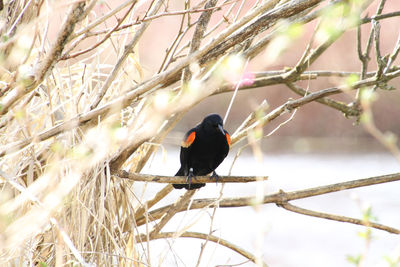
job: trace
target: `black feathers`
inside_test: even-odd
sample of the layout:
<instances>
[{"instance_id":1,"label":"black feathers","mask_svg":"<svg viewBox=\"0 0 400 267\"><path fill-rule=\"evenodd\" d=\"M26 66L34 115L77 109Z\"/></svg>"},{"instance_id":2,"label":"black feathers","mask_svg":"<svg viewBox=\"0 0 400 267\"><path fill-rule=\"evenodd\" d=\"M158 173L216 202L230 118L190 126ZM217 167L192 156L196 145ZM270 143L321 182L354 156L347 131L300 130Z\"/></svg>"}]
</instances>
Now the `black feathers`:
<instances>
[{"instance_id":1,"label":"black feathers","mask_svg":"<svg viewBox=\"0 0 400 267\"><path fill-rule=\"evenodd\" d=\"M179 189L184 188L190 190L199 188L205 186L205 183L192 184L192 177L206 175L213 172L213 176L218 177L215 170L228 154L230 143L230 137L227 131L223 129L223 120L218 114L211 114L204 118L204 120L194 128L187 132L181 145L180 158L181 166L175 176L187 176L187 184L173 184L174 188Z\"/></svg>"}]
</instances>

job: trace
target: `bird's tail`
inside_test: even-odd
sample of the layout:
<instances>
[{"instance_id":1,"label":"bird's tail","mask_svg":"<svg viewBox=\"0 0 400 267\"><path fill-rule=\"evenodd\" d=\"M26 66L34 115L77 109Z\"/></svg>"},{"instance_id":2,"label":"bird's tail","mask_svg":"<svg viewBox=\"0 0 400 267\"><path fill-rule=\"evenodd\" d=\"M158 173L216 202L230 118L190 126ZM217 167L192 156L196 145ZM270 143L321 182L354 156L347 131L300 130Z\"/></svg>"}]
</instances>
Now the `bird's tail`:
<instances>
[{"instance_id":1,"label":"bird's tail","mask_svg":"<svg viewBox=\"0 0 400 267\"><path fill-rule=\"evenodd\" d=\"M188 190L192 190L200 188L206 185L204 184L206 183L199 183L195 184L191 183L190 185L188 184L172 184L175 189L182 189L184 188ZM184 171L182 167L181 167L175 175L176 176L187 176Z\"/></svg>"}]
</instances>

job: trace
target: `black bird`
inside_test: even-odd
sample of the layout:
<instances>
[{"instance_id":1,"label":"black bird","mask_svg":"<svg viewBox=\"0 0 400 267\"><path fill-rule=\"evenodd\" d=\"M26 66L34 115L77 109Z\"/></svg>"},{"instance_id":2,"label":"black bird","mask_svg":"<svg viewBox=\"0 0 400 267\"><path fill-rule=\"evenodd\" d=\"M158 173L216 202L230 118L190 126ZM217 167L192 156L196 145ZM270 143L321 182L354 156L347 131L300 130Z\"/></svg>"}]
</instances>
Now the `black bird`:
<instances>
[{"instance_id":1,"label":"black bird","mask_svg":"<svg viewBox=\"0 0 400 267\"><path fill-rule=\"evenodd\" d=\"M187 184L173 184L173 188L191 190L203 187L206 183L191 184L191 179L196 176L206 175L212 172L212 177L215 177L218 181L218 176L215 171L227 155L230 147L230 136L227 131L223 129L223 119L217 114L211 114L204 118L202 122L192 129L187 132L181 144L180 157L181 166L175 176L187 176Z\"/></svg>"}]
</instances>

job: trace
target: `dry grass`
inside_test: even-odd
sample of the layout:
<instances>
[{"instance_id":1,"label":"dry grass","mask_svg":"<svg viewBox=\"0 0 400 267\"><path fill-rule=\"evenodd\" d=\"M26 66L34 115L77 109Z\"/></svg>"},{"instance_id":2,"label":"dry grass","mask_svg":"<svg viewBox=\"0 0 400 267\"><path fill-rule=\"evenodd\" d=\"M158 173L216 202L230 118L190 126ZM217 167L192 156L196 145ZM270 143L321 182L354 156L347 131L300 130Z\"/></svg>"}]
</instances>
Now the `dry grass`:
<instances>
[{"instance_id":1,"label":"dry grass","mask_svg":"<svg viewBox=\"0 0 400 267\"><path fill-rule=\"evenodd\" d=\"M1 16L1 30L3 38L0 48L1 60L0 153L0 260L6 266L29 266L41 264L45 266L81 265L86 266L148 266L152 263L149 252L152 239L187 237L206 239L228 247L252 261L265 266L260 258L230 242L209 234L189 232L190 222L175 233L162 232L163 227L178 212L190 207L194 191L187 192L159 216L158 224L154 224L149 210L173 190L169 184L153 197L147 198L135 186L135 182L115 176L122 168L138 174L154 151L185 113L197 103L214 94L229 92L234 85L240 90L276 84L286 84L293 89L295 82L312 76L303 73L341 34L354 27L352 19L359 16L371 1L351 1L351 9L342 0L341 26L338 31L317 40L311 38L310 47L295 67L288 71L251 75L244 68L246 62L268 48L271 40L284 40L282 36L292 38L289 25L298 26L314 20L321 20L320 30L325 31L324 22L331 23L326 11L338 12L333 4L320 0L286 1L198 1L180 6L168 1L121 1L121 6L110 6L104 1L30 1L6 1ZM304 93L297 100L289 100L268 114L266 102L261 104L232 136L233 145L247 137L255 152L258 148L257 142L263 135L262 129L265 124L286 113L314 101L318 101L351 116L360 116L360 100L348 92L375 86L385 87L388 81L400 76L399 67L394 64L400 45L396 44L390 57L374 73L362 74L328 72L325 76L339 75L352 78L334 88ZM138 45L149 26L168 17L179 21L179 29L171 34L171 40L166 53L161 44L157 53L164 57L157 65L158 72L141 64ZM348 94L355 101L352 106L326 97L336 94ZM201 208L216 207L221 200L222 195ZM383 137L382 142L396 151L396 143ZM247 80L238 82L244 74ZM312 79L321 78L316 72ZM371 23L367 20L356 23Z\"/></svg>"}]
</instances>

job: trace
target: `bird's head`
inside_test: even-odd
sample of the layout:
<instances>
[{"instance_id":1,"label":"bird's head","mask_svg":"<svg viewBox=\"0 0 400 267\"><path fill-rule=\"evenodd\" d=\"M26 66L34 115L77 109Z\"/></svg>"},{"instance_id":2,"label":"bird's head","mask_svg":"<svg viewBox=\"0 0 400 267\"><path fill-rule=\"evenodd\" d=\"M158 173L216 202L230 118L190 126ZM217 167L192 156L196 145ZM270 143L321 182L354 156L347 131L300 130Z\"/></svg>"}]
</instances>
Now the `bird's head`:
<instances>
[{"instance_id":1,"label":"bird's head","mask_svg":"<svg viewBox=\"0 0 400 267\"><path fill-rule=\"evenodd\" d=\"M225 132L223 126L223 121L221 117L217 114L211 114L204 118L204 119L201 123L205 130L209 131L220 132L224 135L225 135Z\"/></svg>"}]
</instances>

